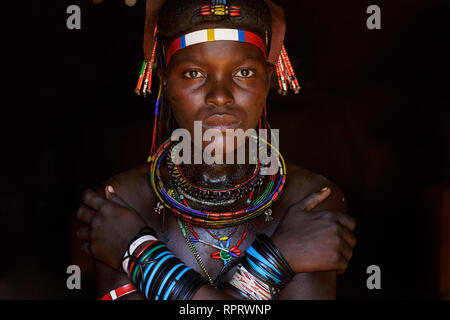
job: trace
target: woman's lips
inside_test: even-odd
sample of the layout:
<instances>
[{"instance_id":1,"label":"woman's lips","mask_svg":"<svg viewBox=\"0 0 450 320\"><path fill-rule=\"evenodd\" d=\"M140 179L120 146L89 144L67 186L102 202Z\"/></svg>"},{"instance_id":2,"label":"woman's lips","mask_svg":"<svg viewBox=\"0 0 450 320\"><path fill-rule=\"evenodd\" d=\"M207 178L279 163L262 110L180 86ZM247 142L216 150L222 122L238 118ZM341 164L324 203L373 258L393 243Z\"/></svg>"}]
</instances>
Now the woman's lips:
<instances>
[{"instance_id":1,"label":"woman's lips","mask_svg":"<svg viewBox=\"0 0 450 320\"><path fill-rule=\"evenodd\" d=\"M230 114L213 114L207 118L203 121L202 122L202 126L207 129L216 129L221 130L232 129L236 128L240 125L241 121L239 118Z\"/></svg>"}]
</instances>

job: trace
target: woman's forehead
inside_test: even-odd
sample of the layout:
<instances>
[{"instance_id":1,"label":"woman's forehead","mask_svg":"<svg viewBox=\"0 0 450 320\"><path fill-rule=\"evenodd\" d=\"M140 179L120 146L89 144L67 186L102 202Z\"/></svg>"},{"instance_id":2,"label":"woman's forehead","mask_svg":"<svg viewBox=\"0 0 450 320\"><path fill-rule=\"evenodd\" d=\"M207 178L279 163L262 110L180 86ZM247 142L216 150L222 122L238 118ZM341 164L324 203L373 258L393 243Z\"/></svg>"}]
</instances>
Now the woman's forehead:
<instances>
[{"instance_id":1,"label":"woman's forehead","mask_svg":"<svg viewBox=\"0 0 450 320\"><path fill-rule=\"evenodd\" d=\"M258 35L250 31L246 30L230 28L208 28L206 29L195 30L181 36L172 41L165 51L166 61L167 65L169 63L173 55L178 51L197 44L215 42L217 41L222 42L223 47L223 41L227 41L249 43L261 50L266 58L267 56L267 43ZM242 50L238 47L232 50Z\"/></svg>"}]
</instances>

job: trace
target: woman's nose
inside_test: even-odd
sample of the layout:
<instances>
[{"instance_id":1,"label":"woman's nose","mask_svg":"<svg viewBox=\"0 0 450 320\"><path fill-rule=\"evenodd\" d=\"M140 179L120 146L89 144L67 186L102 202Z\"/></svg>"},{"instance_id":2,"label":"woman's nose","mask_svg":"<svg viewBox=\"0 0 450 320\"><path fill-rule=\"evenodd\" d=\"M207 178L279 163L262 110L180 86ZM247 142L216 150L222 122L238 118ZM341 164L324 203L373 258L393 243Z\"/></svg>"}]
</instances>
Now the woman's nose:
<instances>
[{"instance_id":1,"label":"woman's nose","mask_svg":"<svg viewBox=\"0 0 450 320\"><path fill-rule=\"evenodd\" d=\"M234 98L229 86L225 80L216 80L210 84L210 87L206 96L206 104L208 105L220 107L234 104Z\"/></svg>"}]
</instances>

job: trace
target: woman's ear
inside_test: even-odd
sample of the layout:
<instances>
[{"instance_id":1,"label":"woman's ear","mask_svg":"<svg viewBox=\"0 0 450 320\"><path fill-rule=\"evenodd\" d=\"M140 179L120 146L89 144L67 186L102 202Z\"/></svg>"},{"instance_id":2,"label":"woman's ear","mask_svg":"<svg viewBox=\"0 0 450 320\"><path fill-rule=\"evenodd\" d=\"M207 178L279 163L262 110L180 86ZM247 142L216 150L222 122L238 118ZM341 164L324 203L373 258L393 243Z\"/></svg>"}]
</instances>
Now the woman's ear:
<instances>
[{"instance_id":1,"label":"woman's ear","mask_svg":"<svg viewBox=\"0 0 450 320\"><path fill-rule=\"evenodd\" d=\"M157 75L159 79L159 80L163 87L165 87L167 82L166 77L166 69L162 67L159 67L157 70Z\"/></svg>"},{"instance_id":2,"label":"woman's ear","mask_svg":"<svg viewBox=\"0 0 450 320\"><path fill-rule=\"evenodd\" d=\"M267 69L269 85L270 86L272 80L273 74L275 70L275 65L272 64L268 62L267 65Z\"/></svg>"}]
</instances>

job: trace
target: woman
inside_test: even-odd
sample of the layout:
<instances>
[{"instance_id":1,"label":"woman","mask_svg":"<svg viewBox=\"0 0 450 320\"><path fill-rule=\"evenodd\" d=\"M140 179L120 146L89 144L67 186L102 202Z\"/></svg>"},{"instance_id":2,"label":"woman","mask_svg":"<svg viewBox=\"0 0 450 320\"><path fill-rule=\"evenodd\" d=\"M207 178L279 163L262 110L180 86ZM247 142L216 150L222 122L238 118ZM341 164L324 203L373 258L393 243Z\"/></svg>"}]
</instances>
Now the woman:
<instances>
[{"instance_id":1,"label":"woman","mask_svg":"<svg viewBox=\"0 0 450 320\"><path fill-rule=\"evenodd\" d=\"M227 129L271 128L264 116L265 103L284 35L282 20L282 10L271 2L259 0L234 1L228 4L224 1L148 1L146 31L146 59L159 61L157 72L163 99L155 120L153 146L149 163L122 173L105 182L97 191L87 190L83 195L83 204L77 212L77 218L86 225L77 231L78 238L84 241L83 250L96 259L95 269L98 293L110 299L118 296L120 291L128 294L121 299L141 299L161 296L195 299L334 299L336 295L336 275L345 272L356 241L354 235L355 221L346 214L345 198L339 188L323 177L282 159L275 173L263 174L264 163L250 163L248 156L244 164L203 163L199 164L178 163L173 149L176 143L166 140L174 128L185 129L192 136L199 133L194 121L201 121L200 133L205 134L209 128L219 133L212 142L206 141L183 150L183 154L211 150L212 157L225 159L227 152L235 158L239 147L229 148L232 141L225 137ZM141 262L145 253L150 250L152 241L164 241L174 262L159 269L148 267L154 260ZM169 283L177 272L185 266L192 268L191 285L186 284L183 290L193 291L182 295L173 293ZM279 152L263 139L258 139L258 145L268 146L272 155ZM142 82L150 89L148 73L152 68L145 69ZM157 283L151 276L153 269L160 277ZM243 145L248 150L252 138L247 138ZM151 228L150 232L139 234L146 226ZM282 279L269 279L278 272ZM150 41L155 49L148 51ZM267 248L262 245L257 241L265 241ZM246 277L254 282L244 283ZM200 40L202 33L208 38ZM256 235L265 234L265 238Z\"/></svg>"}]
</instances>

